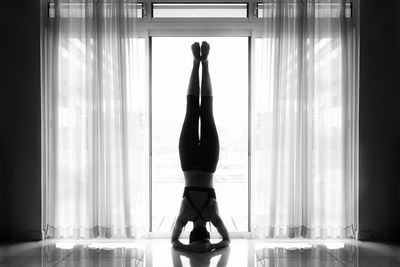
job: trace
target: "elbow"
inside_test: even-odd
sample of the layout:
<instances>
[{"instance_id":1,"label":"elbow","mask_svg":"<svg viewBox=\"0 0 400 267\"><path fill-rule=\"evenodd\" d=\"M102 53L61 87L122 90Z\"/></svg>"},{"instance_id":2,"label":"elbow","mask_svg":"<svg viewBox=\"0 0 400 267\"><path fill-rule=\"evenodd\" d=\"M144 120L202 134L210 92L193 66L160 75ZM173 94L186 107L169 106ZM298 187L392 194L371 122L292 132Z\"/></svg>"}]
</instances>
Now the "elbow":
<instances>
[{"instance_id":1,"label":"elbow","mask_svg":"<svg viewBox=\"0 0 400 267\"><path fill-rule=\"evenodd\" d=\"M222 237L224 242L228 245L230 244L231 240L228 232L226 231L224 235Z\"/></svg>"},{"instance_id":2,"label":"elbow","mask_svg":"<svg viewBox=\"0 0 400 267\"><path fill-rule=\"evenodd\" d=\"M171 238L171 240L172 246L176 248L179 247L178 240L174 239Z\"/></svg>"},{"instance_id":3,"label":"elbow","mask_svg":"<svg viewBox=\"0 0 400 267\"><path fill-rule=\"evenodd\" d=\"M226 243L227 244L229 245L231 241L230 237L229 236L229 235L223 238L223 239Z\"/></svg>"}]
</instances>

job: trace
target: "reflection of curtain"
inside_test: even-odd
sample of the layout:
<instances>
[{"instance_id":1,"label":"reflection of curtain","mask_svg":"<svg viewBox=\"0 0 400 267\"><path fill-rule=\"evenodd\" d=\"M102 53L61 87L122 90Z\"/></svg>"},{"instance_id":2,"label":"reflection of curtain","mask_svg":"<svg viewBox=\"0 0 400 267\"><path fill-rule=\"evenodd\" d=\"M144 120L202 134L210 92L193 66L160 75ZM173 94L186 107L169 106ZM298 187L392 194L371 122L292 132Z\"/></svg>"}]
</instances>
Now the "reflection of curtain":
<instances>
[{"instance_id":1,"label":"reflection of curtain","mask_svg":"<svg viewBox=\"0 0 400 267\"><path fill-rule=\"evenodd\" d=\"M148 217L148 187L147 146L145 94L144 90L139 90L138 79L137 53L138 45L135 35L136 4L135 0L98 0L78 1L56 0L49 10L49 18L44 18L44 83L45 93L44 104L47 165L46 182L47 192L46 207L47 237L137 237L146 232Z\"/></svg>"},{"instance_id":2,"label":"reflection of curtain","mask_svg":"<svg viewBox=\"0 0 400 267\"><path fill-rule=\"evenodd\" d=\"M338 0L327 1L311 0L265 0L263 4L264 36L257 49L259 75L253 99L252 122L253 127L252 150L252 182L253 194L252 205L253 222L252 229L258 235L264 237L338 237L353 236L354 197L353 180L353 146L354 126L346 127L346 121L353 122L355 78L354 52L352 46L352 33L349 14L344 1Z\"/></svg>"}]
</instances>

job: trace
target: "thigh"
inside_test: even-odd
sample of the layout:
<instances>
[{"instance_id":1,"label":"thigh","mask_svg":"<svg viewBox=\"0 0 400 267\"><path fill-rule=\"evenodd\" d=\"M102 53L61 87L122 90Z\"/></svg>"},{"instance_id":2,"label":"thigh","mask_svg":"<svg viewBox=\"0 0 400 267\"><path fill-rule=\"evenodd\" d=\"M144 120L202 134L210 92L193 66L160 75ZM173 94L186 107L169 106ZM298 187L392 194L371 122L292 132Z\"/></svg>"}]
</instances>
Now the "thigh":
<instances>
[{"instance_id":1,"label":"thigh","mask_svg":"<svg viewBox=\"0 0 400 267\"><path fill-rule=\"evenodd\" d=\"M211 148L215 148L219 147L219 140L213 114L212 105L213 98L209 96L203 96L202 99L201 112L200 116L201 120L201 141L202 145L205 145L210 147Z\"/></svg>"},{"instance_id":2,"label":"thigh","mask_svg":"<svg viewBox=\"0 0 400 267\"><path fill-rule=\"evenodd\" d=\"M188 148L193 146L197 146L199 142L198 129L198 116L197 119L193 117L194 118L185 118L181 131L179 139L179 148L181 149Z\"/></svg>"},{"instance_id":3,"label":"thigh","mask_svg":"<svg viewBox=\"0 0 400 267\"><path fill-rule=\"evenodd\" d=\"M203 166L205 170L211 172L215 172L219 158L220 145L219 144L219 139L212 112L208 111L202 111L201 116L201 130L200 151L199 156L201 160Z\"/></svg>"},{"instance_id":4,"label":"thigh","mask_svg":"<svg viewBox=\"0 0 400 267\"><path fill-rule=\"evenodd\" d=\"M198 131L198 122L192 121L185 119L179 140L179 154L181 166L182 170L184 171L193 169L194 166L197 165L198 159L199 144Z\"/></svg>"}]
</instances>

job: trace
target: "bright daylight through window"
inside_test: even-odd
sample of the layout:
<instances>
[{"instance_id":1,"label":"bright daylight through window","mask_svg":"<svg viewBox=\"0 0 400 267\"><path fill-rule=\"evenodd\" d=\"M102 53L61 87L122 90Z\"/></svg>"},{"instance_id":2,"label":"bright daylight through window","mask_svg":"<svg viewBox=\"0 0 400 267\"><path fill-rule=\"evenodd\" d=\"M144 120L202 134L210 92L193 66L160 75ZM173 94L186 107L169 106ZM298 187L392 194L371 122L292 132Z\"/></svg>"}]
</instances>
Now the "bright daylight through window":
<instances>
[{"instance_id":1,"label":"bright daylight through window","mask_svg":"<svg viewBox=\"0 0 400 267\"><path fill-rule=\"evenodd\" d=\"M202 37L190 38L184 37L180 38L176 37L167 38L155 36L152 40L152 179L152 194L153 232L169 232L175 220L178 213L184 186L184 180L180 165L178 150L179 136L185 114L187 89L192 63L191 44L196 41L208 41L211 45L209 60L214 98L214 115L220 141L220 158L214 180L220 212L229 231L247 231L248 198L247 194L248 182L248 55L248 37L229 38L225 37L209 38ZM185 231L190 231L192 227L186 227Z\"/></svg>"},{"instance_id":2,"label":"bright daylight through window","mask_svg":"<svg viewBox=\"0 0 400 267\"><path fill-rule=\"evenodd\" d=\"M43 229L48 237L66 238L119 237L169 236L177 219L185 183L180 161L178 146L186 109L186 97L193 60L191 44L206 41L210 44L209 68L213 90L213 109L220 147L219 160L213 181L220 214L229 231L235 236L280 237L351 237L357 229L358 151L358 43L357 6L354 2L336 0L296 1L253 0L245 1L134 1L56 1L48 0L42 8L42 108L43 170ZM190 221L184 229L184 236L192 230ZM217 237L216 229L210 224L206 226Z\"/></svg>"}]
</instances>

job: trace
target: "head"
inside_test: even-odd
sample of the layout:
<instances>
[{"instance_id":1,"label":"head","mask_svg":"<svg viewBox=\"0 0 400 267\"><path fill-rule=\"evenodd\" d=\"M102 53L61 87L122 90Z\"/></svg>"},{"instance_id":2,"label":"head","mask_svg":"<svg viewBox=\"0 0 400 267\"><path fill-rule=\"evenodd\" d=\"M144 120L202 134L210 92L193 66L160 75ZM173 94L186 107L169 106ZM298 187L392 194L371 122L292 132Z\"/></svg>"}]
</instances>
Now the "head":
<instances>
[{"instance_id":1,"label":"head","mask_svg":"<svg viewBox=\"0 0 400 267\"><path fill-rule=\"evenodd\" d=\"M199 227L194 227L192 231L190 232L189 243L198 242L198 241L202 242L209 241L210 237L210 233L207 231L206 227L202 226L197 226Z\"/></svg>"}]
</instances>

